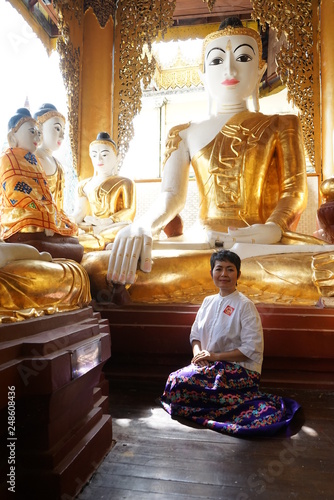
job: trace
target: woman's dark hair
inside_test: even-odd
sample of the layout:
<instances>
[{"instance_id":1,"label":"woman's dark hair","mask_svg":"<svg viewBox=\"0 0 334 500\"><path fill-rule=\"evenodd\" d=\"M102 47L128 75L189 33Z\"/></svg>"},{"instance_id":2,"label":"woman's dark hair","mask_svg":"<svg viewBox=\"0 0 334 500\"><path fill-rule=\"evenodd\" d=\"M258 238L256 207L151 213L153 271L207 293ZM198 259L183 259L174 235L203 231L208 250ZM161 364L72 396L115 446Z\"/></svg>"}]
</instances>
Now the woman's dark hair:
<instances>
[{"instance_id":1,"label":"woman's dark hair","mask_svg":"<svg viewBox=\"0 0 334 500\"><path fill-rule=\"evenodd\" d=\"M239 256L235 253L231 251L227 250L220 250L211 254L210 260L211 272L212 272L215 266L216 261L226 261L230 262L235 265L238 274L239 276L241 265L241 261Z\"/></svg>"}]
</instances>

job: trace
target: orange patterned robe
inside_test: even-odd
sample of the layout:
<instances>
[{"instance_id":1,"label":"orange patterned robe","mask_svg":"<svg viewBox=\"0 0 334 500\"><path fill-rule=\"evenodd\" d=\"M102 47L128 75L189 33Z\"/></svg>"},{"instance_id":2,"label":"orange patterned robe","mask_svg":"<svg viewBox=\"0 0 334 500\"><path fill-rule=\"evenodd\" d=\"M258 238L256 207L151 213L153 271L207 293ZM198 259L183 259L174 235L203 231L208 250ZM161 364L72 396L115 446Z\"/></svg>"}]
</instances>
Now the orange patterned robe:
<instances>
[{"instance_id":1,"label":"orange patterned robe","mask_svg":"<svg viewBox=\"0 0 334 500\"><path fill-rule=\"evenodd\" d=\"M45 173L34 155L26 150L19 148L9 148L0 156L0 238L6 239L19 232L35 233L49 229L63 236L77 236L77 225L69 219L63 211L58 209L52 197Z\"/></svg>"}]
</instances>

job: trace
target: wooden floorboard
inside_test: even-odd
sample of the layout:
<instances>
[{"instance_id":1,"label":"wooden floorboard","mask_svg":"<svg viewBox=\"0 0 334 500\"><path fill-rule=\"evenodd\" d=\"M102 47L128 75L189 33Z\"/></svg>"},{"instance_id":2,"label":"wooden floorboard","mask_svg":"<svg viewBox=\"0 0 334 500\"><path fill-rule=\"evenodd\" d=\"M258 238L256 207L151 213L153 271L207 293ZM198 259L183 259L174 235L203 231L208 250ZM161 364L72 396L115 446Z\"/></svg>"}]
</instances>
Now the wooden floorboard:
<instances>
[{"instance_id":1,"label":"wooden floorboard","mask_svg":"<svg viewBox=\"0 0 334 500\"><path fill-rule=\"evenodd\" d=\"M265 387L266 392L272 392L296 399L302 406L290 427L272 438L237 438L172 419L159 405L158 398L164 387L159 381L110 379L110 410L112 414L114 446L90 481L78 496L78 500L118 500L123 499L140 500L195 499L258 500L286 500L290 499L309 500L334 500L334 392L319 390Z\"/></svg>"}]
</instances>

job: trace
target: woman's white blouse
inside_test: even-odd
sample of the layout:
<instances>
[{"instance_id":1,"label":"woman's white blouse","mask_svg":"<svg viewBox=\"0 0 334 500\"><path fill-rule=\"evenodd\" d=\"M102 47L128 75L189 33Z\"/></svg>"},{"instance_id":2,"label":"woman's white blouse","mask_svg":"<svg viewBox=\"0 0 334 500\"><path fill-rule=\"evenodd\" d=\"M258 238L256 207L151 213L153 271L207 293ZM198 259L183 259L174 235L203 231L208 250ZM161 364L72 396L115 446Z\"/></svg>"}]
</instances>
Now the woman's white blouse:
<instances>
[{"instance_id":1,"label":"woman's white blouse","mask_svg":"<svg viewBox=\"0 0 334 500\"><path fill-rule=\"evenodd\" d=\"M190 334L190 343L197 339L201 344L201 348L216 353L230 351L235 349L239 350L250 359L238 363L248 369L261 373L263 357L263 332L261 320L258 312L253 302L237 290L227 296L223 297L219 294L206 297L203 302L198 312Z\"/></svg>"}]
</instances>

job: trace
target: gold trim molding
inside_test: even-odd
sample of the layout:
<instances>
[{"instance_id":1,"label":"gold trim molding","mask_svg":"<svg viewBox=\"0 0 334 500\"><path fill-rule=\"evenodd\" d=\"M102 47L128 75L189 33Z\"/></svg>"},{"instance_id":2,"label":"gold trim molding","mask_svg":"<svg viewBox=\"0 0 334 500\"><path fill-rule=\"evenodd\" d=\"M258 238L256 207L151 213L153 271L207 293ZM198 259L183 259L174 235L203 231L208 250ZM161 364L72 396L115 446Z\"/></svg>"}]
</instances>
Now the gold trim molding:
<instances>
[{"instance_id":1,"label":"gold trim molding","mask_svg":"<svg viewBox=\"0 0 334 500\"><path fill-rule=\"evenodd\" d=\"M159 90L173 90L177 89L198 87L198 88L203 86L198 72L198 66L194 67L182 67L164 70L161 70L161 68L157 67L154 76L154 80Z\"/></svg>"}]
</instances>

